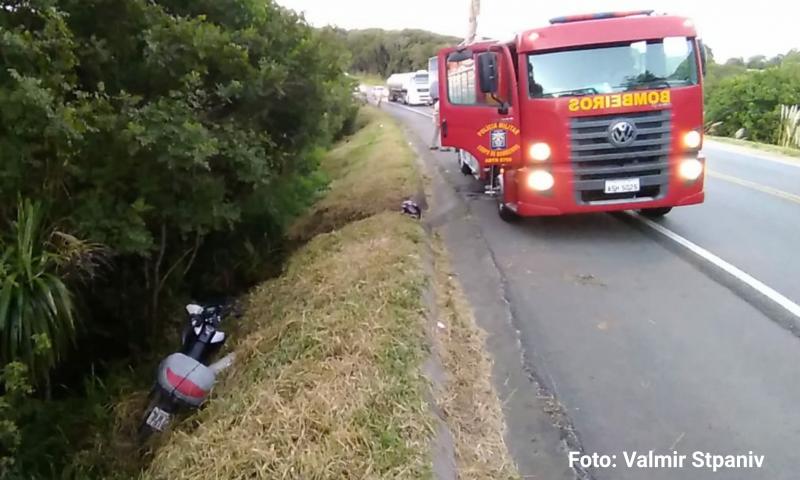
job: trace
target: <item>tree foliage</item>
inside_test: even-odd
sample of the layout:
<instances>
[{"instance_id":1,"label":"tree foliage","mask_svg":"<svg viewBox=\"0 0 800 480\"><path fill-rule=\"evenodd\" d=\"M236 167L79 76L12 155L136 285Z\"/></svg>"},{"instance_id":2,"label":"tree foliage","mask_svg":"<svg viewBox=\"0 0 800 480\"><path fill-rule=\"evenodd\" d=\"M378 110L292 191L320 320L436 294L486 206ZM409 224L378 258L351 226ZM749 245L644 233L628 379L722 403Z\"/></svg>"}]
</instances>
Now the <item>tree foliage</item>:
<instances>
[{"instance_id":1,"label":"tree foliage","mask_svg":"<svg viewBox=\"0 0 800 480\"><path fill-rule=\"evenodd\" d=\"M327 28L326 34L342 43L351 54L350 69L355 72L371 73L386 77L393 73L410 71L427 68L428 59L436 54L439 49L457 44L460 39L453 37L445 36L422 30L409 29L398 31L387 31L378 29L353 30L349 31Z\"/></svg>"},{"instance_id":2,"label":"tree foliage","mask_svg":"<svg viewBox=\"0 0 800 480\"><path fill-rule=\"evenodd\" d=\"M796 61L800 55L797 51L791 51L786 55L769 59L763 56L752 57L747 64L739 59L730 60L723 65L710 64L706 85L706 114L708 123L719 123L715 133L731 137L740 127L745 129L749 139L775 144L779 139L781 129L780 122L780 105L793 105L800 104L800 61ZM748 65L762 67L759 69L748 69Z\"/></svg>"},{"instance_id":3,"label":"tree foliage","mask_svg":"<svg viewBox=\"0 0 800 480\"><path fill-rule=\"evenodd\" d=\"M107 245L114 256L114 268L102 284L91 289L95 313L88 325L128 340L130 336L156 329L160 299L185 284L208 291L234 288L246 281L241 266L253 264L246 256L277 250L285 224L319 186L313 180L318 148L328 143L354 115L342 51L324 41L300 17L268 0L0 0L0 213L0 223L13 218L16 196L45 199L53 216L78 237ZM151 319L146 328L132 328L143 318ZM125 318L116 318L124 306Z\"/></svg>"},{"instance_id":4,"label":"tree foliage","mask_svg":"<svg viewBox=\"0 0 800 480\"><path fill-rule=\"evenodd\" d=\"M58 384L71 380L73 385L105 359L141 351L164 335L166 319L164 304L173 298L236 293L279 263L285 227L313 198L324 182L316 168L322 149L353 125L355 116L345 50L308 25L300 16L267 0L0 0L0 227L0 355L2 364L24 366L33 384L57 367ZM18 445L18 431L3 413L0 443ZM101 245L107 264L82 254ZM57 472L65 459L49 458ZM52 430L59 426L39 424L66 445ZM20 197L37 200L18 207ZM79 347L67 355L74 341ZM22 444L38 443L23 437Z\"/></svg>"}]
</instances>

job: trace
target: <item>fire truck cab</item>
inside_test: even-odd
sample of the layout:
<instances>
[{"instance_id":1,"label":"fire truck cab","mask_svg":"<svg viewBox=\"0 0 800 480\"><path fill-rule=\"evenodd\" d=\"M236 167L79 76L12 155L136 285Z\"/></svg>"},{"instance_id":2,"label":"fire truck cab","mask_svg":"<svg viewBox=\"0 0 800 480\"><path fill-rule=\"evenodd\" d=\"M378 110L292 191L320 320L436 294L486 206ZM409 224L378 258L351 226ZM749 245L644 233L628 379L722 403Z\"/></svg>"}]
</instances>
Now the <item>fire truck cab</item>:
<instances>
[{"instance_id":1,"label":"fire truck cab","mask_svg":"<svg viewBox=\"0 0 800 480\"><path fill-rule=\"evenodd\" d=\"M487 191L496 195L499 213L504 220L535 216L637 209L650 216L664 215L673 207L704 202L705 159L701 153L703 118L702 79L705 67L705 52L691 19L640 11L595 14L551 19L549 26L525 31L508 42L485 42L441 50L438 56L442 145L461 149L470 160L464 167L487 184Z\"/></svg>"}]
</instances>

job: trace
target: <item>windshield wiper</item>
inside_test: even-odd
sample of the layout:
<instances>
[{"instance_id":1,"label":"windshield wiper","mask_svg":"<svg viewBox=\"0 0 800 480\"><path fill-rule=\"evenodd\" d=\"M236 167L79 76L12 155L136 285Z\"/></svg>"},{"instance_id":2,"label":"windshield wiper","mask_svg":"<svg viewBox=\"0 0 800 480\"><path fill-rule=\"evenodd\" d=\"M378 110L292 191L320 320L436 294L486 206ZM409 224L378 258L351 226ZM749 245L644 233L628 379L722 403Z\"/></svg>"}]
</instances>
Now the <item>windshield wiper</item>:
<instances>
[{"instance_id":1,"label":"windshield wiper","mask_svg":"<svg viewBox=\"0 0 800 480\"><path fill-rule=\"evenodd\" d=\"M552 92L542 95L542 97L551 97L574 96L581 96L597 94L598 93L596 89L591 87L586 88L567 90L555 92Z\"/></svg>"}]
</instances>

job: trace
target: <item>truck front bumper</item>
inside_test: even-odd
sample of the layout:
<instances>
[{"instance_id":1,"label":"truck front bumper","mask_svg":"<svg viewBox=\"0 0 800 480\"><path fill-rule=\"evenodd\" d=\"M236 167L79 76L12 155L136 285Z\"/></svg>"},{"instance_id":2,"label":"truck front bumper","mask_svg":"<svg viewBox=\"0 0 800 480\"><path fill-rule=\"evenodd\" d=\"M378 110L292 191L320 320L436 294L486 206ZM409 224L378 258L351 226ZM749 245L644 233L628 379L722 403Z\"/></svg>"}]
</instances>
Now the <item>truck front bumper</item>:
<instances>
[{"instance_id":1,"label":"truck front bumper","mask_svg":"<svg viewBox=\"0 0 800 480\"><path fill-rule=\"evenodd\" d=\"M530 170L526 168L508 172L512 178L505 177L507 184L515 185L516 198L510 199L509 206L521 216L553 216L569 214L631 210L684 206L702 203L705 198L704 187L706 171L705 160L702 156L698 157L704 164L703 174L695 181L687 181L678 174L676 162L670 167L668 184L656 197L625 199L602 199L595 201L584 201L576 194L572 171L568 166L545 168L553 175L555 182L553 188L545 192L537 192L528 187L525 181Z\"/></svg>"}]
</instances>

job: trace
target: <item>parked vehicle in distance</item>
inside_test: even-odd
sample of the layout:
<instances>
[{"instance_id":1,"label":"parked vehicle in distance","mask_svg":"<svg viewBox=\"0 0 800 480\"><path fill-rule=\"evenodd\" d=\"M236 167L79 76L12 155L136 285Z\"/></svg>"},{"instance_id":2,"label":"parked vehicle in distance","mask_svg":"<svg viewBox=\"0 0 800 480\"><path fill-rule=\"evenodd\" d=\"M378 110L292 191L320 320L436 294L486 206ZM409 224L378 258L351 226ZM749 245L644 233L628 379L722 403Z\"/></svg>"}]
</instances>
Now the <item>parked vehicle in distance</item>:
<instances>
[{"instance_id":1,"label":"parked vehicle in distance","mask_svg":"<svg viewBox=\"0 0 800 480\"><path fill-rule=\"evenodd\" d=\"M433 92L434 87L438 88L438 58L439 57L435 56L428 59L428 79L429 91ZM428 104L432 105L434 102L432 93L430 96L431 98Z\"/></svg>"},{"instance_id":2,"label":"parked vehicle in distance","mask_svg":"<svg viewBox=\"0 0 800 480\"><path fill-rule=\"evenodd\" d=\"M387 85L389 92L389 100L393 102L401 102L407 105L427 105L430 101L430 89L428 72L424 70L420 70L416 72L397 73L390 76L387 80Z\"/></svg>"}]
</instances>

